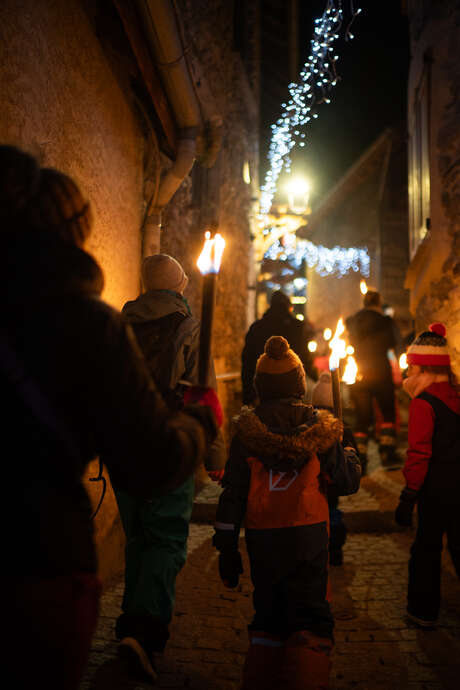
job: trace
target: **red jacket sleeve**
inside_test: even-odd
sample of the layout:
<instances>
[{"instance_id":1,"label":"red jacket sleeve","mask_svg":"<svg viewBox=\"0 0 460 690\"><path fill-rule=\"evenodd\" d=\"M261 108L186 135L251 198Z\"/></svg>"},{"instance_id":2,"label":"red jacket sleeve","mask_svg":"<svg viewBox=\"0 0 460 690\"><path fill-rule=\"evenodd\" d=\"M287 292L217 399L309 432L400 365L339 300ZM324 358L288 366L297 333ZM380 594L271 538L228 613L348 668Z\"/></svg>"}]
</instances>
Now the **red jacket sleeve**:
<instances>
[{"instance_id":1,"label":"red jacket sleeve","mask_svg":"<svg viewBox=\"0 0 460 690\"><path fill-rule=\"evenodd\" d=\"M403 471L407 486L410 488L418 491L423 484L428 469L428 465L432 452L432 438L435 418L433 409L427 401L415 398L410 402L409 412L408 435L408 444L407 456Z\"/></svg>"}]
</instances>

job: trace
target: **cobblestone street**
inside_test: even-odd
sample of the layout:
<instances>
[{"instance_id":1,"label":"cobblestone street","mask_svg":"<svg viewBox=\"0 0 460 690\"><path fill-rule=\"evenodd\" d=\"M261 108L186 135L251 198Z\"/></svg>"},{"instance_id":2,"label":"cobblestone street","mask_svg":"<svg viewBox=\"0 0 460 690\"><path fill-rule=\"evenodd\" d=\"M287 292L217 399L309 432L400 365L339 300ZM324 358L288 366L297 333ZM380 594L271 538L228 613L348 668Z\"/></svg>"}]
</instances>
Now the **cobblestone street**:
<instances>
[{"instance_id":1,"label":"cobblestone street","mask_svg":"<svg viewBox=\"0 0 460 690\"><path fill-rule=\"evenodd\" d=\"M422 631L410 626L404 617L408 557L413 531L403 532L393 524L392 515L402 484L401 471L388 472L375 468L362 482L362 488L356 496L340 499L350 533L344 551L344 566L331 569L332 603L336 621L331 688L338 690L356 688L367 690L402 689L425 690L458 689L460 673L460 588L448 555L444 554L443 579L443 604L438 628L434 631ZM213 531L211 524L191 524L188 562L178 579L176 610L169 644L163 658L158 659L159 689L188 688L199 690L237 690L247 644L246 626L251 616L251 587L243 542L240 547L246 566L238 591L225 590L218 579L216 554L210 543ZM100 620L82 690L132 690L150 687L132 681L125 674L116 657L116 642L113 636L114 621L120 610L122 585L118 584L104 594ZM212 508L215 485L211 485L201 502Z\"/></svg>"}]
</instances>

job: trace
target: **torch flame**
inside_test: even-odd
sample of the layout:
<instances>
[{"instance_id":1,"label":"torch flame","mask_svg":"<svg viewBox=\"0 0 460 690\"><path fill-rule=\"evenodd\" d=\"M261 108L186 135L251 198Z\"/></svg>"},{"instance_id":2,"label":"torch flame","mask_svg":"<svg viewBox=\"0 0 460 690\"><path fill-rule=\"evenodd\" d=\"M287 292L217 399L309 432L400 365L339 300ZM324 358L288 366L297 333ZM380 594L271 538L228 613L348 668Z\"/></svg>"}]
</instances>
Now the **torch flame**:
<instances>
[{"instance_id":1,"label":"torch flame","mask_svg":"<svg viewBox=\"0 0 460 690\"><path fill-rule=\"evenodd\" d=\"M342 317L337 322L336 330L332 338L329 343L329 346L332 351L329 360L329 367L331 371L339 368L340 360L346 357L346 341L340 337L345 332L345 328Z\"/></svg>"},{"instance_id":2,"label":"torch flame","mask_svg":"<svg viewBox=\"0 0 460 690\"><path fill-rule=\"evenodd\" d=\"M406 369L408 365L407 360L407 355L406 353L402 353L399 359L399 366L401 370L405 370Z\"/></svg>"},{"instance_id":3,"label":"torch flame","mask_svg":"<svg viewBox=\"0 0 460 690\"><path fill-rule=\"evenodd\" d=\"M360 283L360 290L362 294L363 295L364 295L368 292L368 288L365 280L361 280Z\"/></svg>"},{"instance_id":4,"label":"torch flame","mask_svg":"<svg viewBox=\"0 0 460 690\"><path fill-rule=\"evenodd\" d=\"M346 366L342 377L342 381L348 384L354 384L356 380L358 369L357 364L353 356L349 355L347 358Z\"/></svg>"},{"instance_id":5,"label":"torch flame","mask_svg":"<svg viewBox=\"0 0 460 690\"><path fill-rule=\"evenodd\" d=\"M202 274L203 275L211 273L219 273L221 261L225 245L225 239L218 233L211 239L211 234L208 230L205 234L205 241L200 255L197 261L197 266Z\"/></svg>"}]
</instances>

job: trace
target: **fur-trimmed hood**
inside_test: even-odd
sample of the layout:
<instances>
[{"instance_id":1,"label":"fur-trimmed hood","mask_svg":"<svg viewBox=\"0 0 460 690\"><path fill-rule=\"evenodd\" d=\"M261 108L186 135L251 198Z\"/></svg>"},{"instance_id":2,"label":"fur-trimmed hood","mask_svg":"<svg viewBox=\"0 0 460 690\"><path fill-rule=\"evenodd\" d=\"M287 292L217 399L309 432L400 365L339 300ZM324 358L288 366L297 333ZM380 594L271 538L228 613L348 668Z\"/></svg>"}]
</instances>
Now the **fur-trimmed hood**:
<instances>
[{"instance_id":1,"label":"fur-trimmed hood","mask_svg":"<svg viewBox=\"0 0 460 690\"><path fill-rule=\"evenodd\" d=\"M296 399L286 399L264 404L255 409L243 408L241 414L236 419L236 434L244 446L261 460L267 468L281 471L287 469L299 469L305 465L314 453L324 453L340 439L342 431L342 423L326 410L316 410Z\"/></svg>"}]
</instances>

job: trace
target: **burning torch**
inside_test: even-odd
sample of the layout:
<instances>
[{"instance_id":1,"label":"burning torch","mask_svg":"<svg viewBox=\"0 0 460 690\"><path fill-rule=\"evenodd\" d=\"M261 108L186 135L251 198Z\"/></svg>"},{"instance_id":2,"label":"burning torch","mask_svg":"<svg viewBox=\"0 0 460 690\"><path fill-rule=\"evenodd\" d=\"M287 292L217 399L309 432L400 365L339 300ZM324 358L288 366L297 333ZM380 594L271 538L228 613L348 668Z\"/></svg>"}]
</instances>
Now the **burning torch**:
<instances>
[{"instance_id":1,"label":"burning torch","mask_svg":"<svg viewBox=\"0 0 460 690\"><path fill-rule=\"evenodd\" d=\"M345 328L342 317L340 318L337 324L336 330L329 343L331 354L329 358L329 367L331 375L334 412L335 416L339 419L342 419L342 404L340 390L340 374L339 370L340 364L340 360L346 356L346 345L345 340L340 337L345 332Z\"/></svg>"},{"instance_id":2,"label":"burning torch","mask_svg":"<svg viewBox=\"0 0 460 690\"><path fill-rule=\"evenodd\" d=\"M213 238L208 230L205 234L205 240L203 248L197 262L197 266L203 276L202 303L200 334L199 361L199 383L202 387L208 385L209 368L211 353L212 327L215 301L216 287L216 281L220 268L222 256L225 246L225 240L218 232Z\"/></svg>"}]
</instances>

